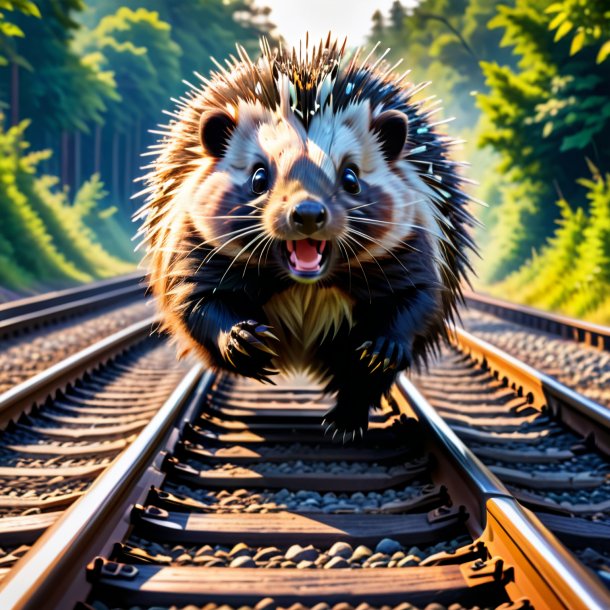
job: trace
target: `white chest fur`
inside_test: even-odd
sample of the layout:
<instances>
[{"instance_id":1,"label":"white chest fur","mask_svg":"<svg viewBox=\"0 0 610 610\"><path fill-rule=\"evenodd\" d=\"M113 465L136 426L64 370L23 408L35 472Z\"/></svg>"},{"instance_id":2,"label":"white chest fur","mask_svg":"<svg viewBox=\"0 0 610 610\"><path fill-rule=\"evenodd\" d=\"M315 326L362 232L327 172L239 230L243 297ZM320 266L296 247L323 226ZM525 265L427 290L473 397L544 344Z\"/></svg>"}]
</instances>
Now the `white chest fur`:
<instances>
[{"instance_id":1,"label":"white chest fur","mask_svg":"<svg viewBox=\"0 0 610 610\"><path fill-rule=\"evenodd\" d=\"M273 327L273 332L280 338L279 358L276 363L282 372L315 371L317 367L313 359L313 348L325 338L334 335L345 320L351 327L353 301L347 294L337 288L326 288L313 285L298 284L272 297L263 308L269 322Z\"/></svg>"}]
</instances>

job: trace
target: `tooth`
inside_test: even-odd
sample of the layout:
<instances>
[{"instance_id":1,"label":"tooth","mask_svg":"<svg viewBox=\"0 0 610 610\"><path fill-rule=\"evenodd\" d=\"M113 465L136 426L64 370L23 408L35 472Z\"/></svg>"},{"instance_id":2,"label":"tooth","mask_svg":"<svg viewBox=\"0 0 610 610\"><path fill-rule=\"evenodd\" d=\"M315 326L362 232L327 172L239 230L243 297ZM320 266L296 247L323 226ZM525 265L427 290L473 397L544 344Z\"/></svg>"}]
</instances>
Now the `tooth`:
<instances>
[{"instance_id":1,"label":"tooth","mask_svg":"<svg viewBox=\"0 0 610 610\"><path fill-rule=\"evenodd\" d=\"M319 251L321 255L324 251L326 244L326 240L322 240L320 243L319 250Z\"/></svg>"},{"instance_id":2,"label":"tooth","mask_svg":"<svg viewBox=\"0 0 610 610\"><path fill-rule=\"evenodd\" d=\"M286 242L286 247L289 253L292 253L294 250L294 246L293 241L290 240Z\"/></svg>"}]
</instances>

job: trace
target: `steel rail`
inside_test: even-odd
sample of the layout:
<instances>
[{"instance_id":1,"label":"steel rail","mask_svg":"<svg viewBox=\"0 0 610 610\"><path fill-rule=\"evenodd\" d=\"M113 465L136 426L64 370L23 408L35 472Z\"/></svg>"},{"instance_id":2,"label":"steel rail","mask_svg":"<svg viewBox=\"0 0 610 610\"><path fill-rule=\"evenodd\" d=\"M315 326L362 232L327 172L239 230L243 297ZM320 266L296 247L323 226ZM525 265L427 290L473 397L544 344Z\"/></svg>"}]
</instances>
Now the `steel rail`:
<instances>
[{"instance_id":1,"label":"steel rail","mask_svg":"<svg viewBox=\"0 0 610 610\"><path fill-rule=\"evenodd\" d=\"M577 342L586 344L601 350L610 351L610 327L596 324L545 311L531 307L514 303L465 290L464 295L467 305L472 308L482 311L521 325L540 330Z\"/></svg>"},{"instance_id":2,"label":"steel rail","mask_svg":"<svg viewBox=\"0 0 610 610\"><path fill-rule=\"evenodd\" d=\"M458 473L454 480L448 481L456 490L449 493L453 497L459 497L459 487L465 481L472 481L483 503L479 510L486 518L481 537L491 554L513 562L515 595L526 595L537 610L544 608L550 610L606 610L610 605L610 595L605 587L586 570L540 522L531 512L523 508L504 486L468 449L407 377L403 373L391 393L400 409L419 420L426 428L434 445L440 448L449 469Z\"/></svg>"},{"instance_id":3,"label":"steel rail","mask_svg":"<svg viewBox=\"0 0 610 610\"><path fill-rule=\"evenodd\" d=\"M24 329L33 327L72 315L114 304L145 292L142 282L144 276L140 273L133 273L128 275L101 281L61 291L48 292L37 296L10 302L0 305L0 337L9 335Z\"/></svg>"},{"instance_id":4,"label":"steel rail","mask_svg":"<svg viewBox=\"0 0 610 610\"><path fill-rule=\"evenodd\" d=\"M9 421L30 410L36 402L44 400L58 391L64 389L84 373L91 370L135 344L149 336L151 331L158 322L157 317L149 317L109 336L97 342L57 363L40 373L13 387L0 395L0 426L5 426Z\"/></svg>"},{"instance_id":5,"label":"steel rail","mask_svg":"<svg viewBox=\"0 0 610 610\"><path fill-rule=\"evenodd\" d=\"M522 393L535 408L540 409L545 407L560 421L586 438L605 454L610 456L610 410L566 386L554 378L528 365L493 345L459 328L455 328L450 331L450 335L458 349L468 355L483 366L495 372L500 379L504 378L517 389L521 389Z\"/></svg>"},{"instance_id":6,"label":"steel rail","mask_svg":"<svg viewBox=\"0 0 610 610\"><path fill-rule=\"evenodd\" d=\"M65 596L71 584L84 579L84 565L101 551L98 545L119 521L124 521L123 511L117 509L122 507L133 489L141 485L143 476L179 417L200 380L200 387L207 387L213 375L209 371L203 377L203 365L197 364L191 368L164 404L129 447L99 476L85 495L71 506L42 536L16 565L0 585L0 607L4 610L39 610L72 607L76 600L65 601Z\"/></svg>"}]
</instances>

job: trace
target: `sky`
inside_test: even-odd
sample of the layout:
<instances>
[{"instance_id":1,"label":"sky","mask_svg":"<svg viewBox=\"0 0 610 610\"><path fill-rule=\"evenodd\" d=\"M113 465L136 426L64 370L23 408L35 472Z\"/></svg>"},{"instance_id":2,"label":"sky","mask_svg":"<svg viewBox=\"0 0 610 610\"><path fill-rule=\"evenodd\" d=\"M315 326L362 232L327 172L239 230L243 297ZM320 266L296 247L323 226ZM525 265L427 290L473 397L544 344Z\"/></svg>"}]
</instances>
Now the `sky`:
<instances>
[{"instance_id":1,"label":"sky","mask_svg":"<svg viewBox=\"0 0 610 610\"><path fill-rule=\"evenodd\" d=\"M374 1L358 0L257 0L256 4L260 6L266 5L272 8L271 21L276 24L281 35L286 39L289 44L297 44L300 39L305 37L305 33L309 31L310 41L326 37L330 29L342 39L346 34L348 38L348 46L354 46L365 43L371 28L371 16L378 8L386 16L394 0L378 0ZM416 3L416 0L403 0L403 6L410 6Z\"/></svg>"}]
</instances>

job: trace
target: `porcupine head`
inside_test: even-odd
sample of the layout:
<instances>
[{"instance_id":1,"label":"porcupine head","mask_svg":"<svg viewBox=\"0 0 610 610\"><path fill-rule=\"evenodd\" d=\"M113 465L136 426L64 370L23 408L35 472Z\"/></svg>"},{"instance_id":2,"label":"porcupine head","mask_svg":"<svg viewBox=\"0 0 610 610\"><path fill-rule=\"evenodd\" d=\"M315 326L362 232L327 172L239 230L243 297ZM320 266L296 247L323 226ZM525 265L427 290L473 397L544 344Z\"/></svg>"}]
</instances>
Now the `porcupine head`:
<instances>
[{"instance_id":1,"label":"porcupine head","mask_svg":"<svg viewBox=\"0 0 610 610\"><path fill-rule=\"evenodd\" d=\"M263 40L261 57L253 62L239 45L238 56L201 81L182 98L153 153L157 156L146 178L146 201L140 213L150 268L150 284L169 332L212 367L271 383L274 374L304 371L336 396L336 404L326 416L327 431L344 439L362 435L367 428L369 408L377 406L400 370L421 363L444 335L446 321L452 319L468 263L465 251L473 247L466 230L471 221L457 165L448 155L453 141L437 132L432 120L439 107L421 100L420 89L382 61L358 51L350 55L330 36L316 47L299 50L273 49Z\"/></svg>"}]
</instances>

